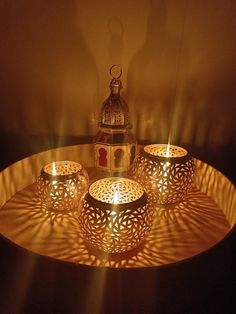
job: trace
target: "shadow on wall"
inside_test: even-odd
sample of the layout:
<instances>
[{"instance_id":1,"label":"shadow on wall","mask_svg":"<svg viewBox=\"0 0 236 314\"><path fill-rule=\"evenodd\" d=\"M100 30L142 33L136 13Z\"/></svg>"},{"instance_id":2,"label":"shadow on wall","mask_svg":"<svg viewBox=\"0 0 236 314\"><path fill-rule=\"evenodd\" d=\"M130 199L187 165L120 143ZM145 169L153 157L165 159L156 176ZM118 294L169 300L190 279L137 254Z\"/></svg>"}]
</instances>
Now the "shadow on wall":
<instances>
[{"instance_id":1,"label":"shadow on wall","mask_svg":"<svg viewBox=\"0 0 236 314\"><path fill-rule=\"evenodd\" d=\"M92 120L96 97L98 81L98 75L96 65L83 37L76 23L76 3L72 1L66 2L56 0L48 2L24 0L19 2L5 2L1 4L0 17L1 22L0 33L2 46L0 63L2 84L0 92L1 106L1 119L0 124L3 132L27 132L33 134L50 134L89 135L96 122ZM88 112L92 112L92 116L88 117Z\"/></svg>"},{"instance_id":2,"label":"shadow on wall","mask_svg":"<svg viewBox=\"0 0 236 314\"><path fill-rule=\"evenodd\" d=\"M212 82L202 81L196 77L188 80L186 83L182 92L181 107L176 122L178 136L178 140L183 143L194 143L196 147L205 148L214 151L225 149L232 152L236 153L235 122L236 95L235 88L235 77L228 72L228 77L219 77L216 82Z\"/></svg>"},{"instance_id":3,"label":"shadow on wall","mask_svg":"<svg viewBox=\"0 0 236 314\"><path fill-rule=\"evenodd\" d=\"M108 53L109 53L110 65L117 64L122 64L123 62L122 58L124 49L124 42L123 38L124 32L124 28L122 22L119 18L115 17L113 17L108 20L108 26L107 24L109 34Z\"/></svg>"},{"instance_id":4,"label":"shadow on wall","mask_svg":"<svg viewBox=\"0 0 236 314\"><path fill-rule=\"evenodd\" d=\"M170 33L166 27L168 12L166 1L158 0L152 0L150 3L150 12L148 17L146 35L146 40L138 52L134 56L130 63L128 71L128 84L130 103L135 102L131 108L136 128L137 137L142 140L146 139L150 141L157 139L161 141L167 141L171 123L171 114L173 110L176 88L176 75L180 43L180 39Z\"/></svg>"},{"instance_id":5,"label":"shadow on wall","mask_svg":"<svg viewBox=\"0 0 236 314\"><path fill-rule=\"evenodd\" d=\"M140 49L131 60L128 72L128 92L127 97L130 103L137 136L141 140L163 142L168 141L168 134L172 129L172 142L194 145L201 148L209 148L216 151L225 147L230 147L231 151L235 149L235 101L236 97L235 86L235 73L236 65L235 61L236 45L234 40L236 25L236 4L231 1L222 2L217 1L210 5L209 1L205 2L183 1L178 4L183 7L178 12L181 22L176 37L170 32L172 20L173 8L168 0L151 0L150 5L150 11L147 23L147 29L146 40Z\"/></svg>"},{"instance_id":6,"label":"shadow on wall","mask_svg":"<svg viewBox=\"0 0 236 314\"><path fill-rule=\"evenodd\" d=\"M183 68L183 82L178 101L180 103L179 110L180 116L176 117L176 128L180 141L186 143L194 143L196 146L213 151L222 151L227 150L232 153L236 153L235 128L235 118L236 98L235 83L236 63L235 59L236 49L235 35L236 25L236 2L228 0L223 3L218 0L212 5L211 1L201 2L191 2L189 9L189 16L186 25L186 37L191 47L191 72L185 72Z\"/></svg>"}]
</instances>

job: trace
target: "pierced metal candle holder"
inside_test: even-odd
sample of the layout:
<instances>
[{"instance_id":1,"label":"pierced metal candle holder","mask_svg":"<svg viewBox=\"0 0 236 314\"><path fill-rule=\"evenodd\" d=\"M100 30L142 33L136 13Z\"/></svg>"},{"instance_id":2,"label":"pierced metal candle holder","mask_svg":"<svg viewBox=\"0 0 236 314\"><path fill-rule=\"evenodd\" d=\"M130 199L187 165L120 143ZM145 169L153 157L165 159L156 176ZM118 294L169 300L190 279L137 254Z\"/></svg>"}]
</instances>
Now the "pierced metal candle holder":
<instances>
[{"instance_id":1,"label":"pierced metal candle holder","mask_svg":"<svg viewBox=\"0 0 236 314\"><path fill-rule=\"evenodd\" d=\"M41 201L43 207L56 211L71 210L78 206L78 203L82 195L87 189L89 180L88 175L86 171L81 164L71 161L58 161L45 165L42 169L40 175L37 180L37 184L38 194Z\"/></svg>"},{"instance_id":2,"label":"pierced metal candle holder","mask_svg":"<svg viewBox=\"0 0 236 314\"><path fill-rule=\"evenodd\" d=\"M88 191L81 204L81 210L79 216L79 221L84 239L94 247L99 250L111 253L121 253L132 249L140 244L151 229L153 217L153 208L148 199L147 195L140 184L130 179L118 177L112 177L98 180L91 184Z\"/></svg>"},{"instance_id":3,"label":"pierced metal candle holder","mask_svg":"<svg viewBox=\"0 0 236 314\"><path fill-rule=\"evenodd\" d=\"M131 174L136 181L143 185L146 191L150 196L153 202L160 204L169 204L178 202L183 198L191 187L194 179L195 165L194 160L185 149L177 146L164 144L152 144L144 147L136 157L131 170Z\"/></svg>"}]
</instances>

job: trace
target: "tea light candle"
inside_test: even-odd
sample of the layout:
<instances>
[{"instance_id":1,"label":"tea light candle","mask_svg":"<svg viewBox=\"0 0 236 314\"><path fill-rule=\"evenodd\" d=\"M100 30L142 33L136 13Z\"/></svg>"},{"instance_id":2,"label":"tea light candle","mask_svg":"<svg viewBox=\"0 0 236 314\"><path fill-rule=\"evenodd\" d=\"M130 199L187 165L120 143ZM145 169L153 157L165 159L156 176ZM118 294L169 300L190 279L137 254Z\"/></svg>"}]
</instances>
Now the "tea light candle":
<instances>
[{"instance_id":1,"label":"tea light candle","mask_svg":"<svg viewBox=\"0 0 236 314\"><path fill-rule=\"evenodd\" d=\"M183 198L191 187L193 182L195 169L194 160L184 148L168 144L154 144L145 146L136 157L131 170L131 173L135 180L136 180L145 187L146 191L150 194L154 202L161 204L169 204L178 202Z\"/></svg>"},{"instance_id":2,"label":"tea light candle","mask_svg":"<svg viewBox=\"0 0 236 314\"><path fill-rule=\"evenodd\" d=\"M153 217L153 208L148 199L147 195L141 185L133 180L127 178L115 177L111 177L98 180L91 184L81 204L81 210L79 216L79 221L84 239L92 246L99 250L111 253L119 253L131 250L144 240L151 228Z\"/></svg>"},{"instance_id":3,"label":"tea light candle","mask_svg":"<svg viewBox=\"0 0 236 314\"><path fill-rule=\"evenodd\" d=\"M81 196L86 190L88 186L88 175L85 169L79 163L71 161L56 161L48 164L43 167L37 181L38 194L43 206L49 209L57 211L70 210L78 206L78 202Z\"/></svg>"}]
</instances>

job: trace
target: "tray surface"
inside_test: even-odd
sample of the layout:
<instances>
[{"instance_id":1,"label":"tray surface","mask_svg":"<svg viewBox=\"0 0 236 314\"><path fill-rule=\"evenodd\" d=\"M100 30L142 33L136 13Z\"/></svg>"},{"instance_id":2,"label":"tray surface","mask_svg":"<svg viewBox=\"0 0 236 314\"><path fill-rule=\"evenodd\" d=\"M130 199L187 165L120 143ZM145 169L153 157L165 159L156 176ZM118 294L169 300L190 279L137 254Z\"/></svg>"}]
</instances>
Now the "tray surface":
<instances>
[{"instance_id":1,"label":"tray surface","mask_svg":"<svg viewBox=\"0 0 236 314\"><path fill-rule=\"evenodd\" d=\"M145 241L138 247L132 251L120 254L108 254L95 251L86 244L81 235L78 222L78 211L56 213L42 210L36 191L35 177L38 171L34 171L35 175L28 180L28 185L17 190L9 197L0 210L0 233L13 242L26 249L45 256L75 263L93 266L120 267L148 267L164 265L180 261L205 251L223 239L231 229L235 221L235 213L232 209L235 205L235 188L225 177L213 168L197 160L198 173L196 185L180 203L167 206L158 206L155 213L155 217L152 229ZM221 206L224 202L224 197L220 196L217 190L221 189L221 183L225 187L224 191L227 195L227 200L222 211ZM95 169L88 167L90 178L94 178ZM4 180L6 188L10 184L10 180ZM64 148L62 156L67 153ZM208 181L205 177L210 173ZM39 160L35 155L34 161ZM214 194L218 196L213 198Z\"/></svg>"}]
</instances>

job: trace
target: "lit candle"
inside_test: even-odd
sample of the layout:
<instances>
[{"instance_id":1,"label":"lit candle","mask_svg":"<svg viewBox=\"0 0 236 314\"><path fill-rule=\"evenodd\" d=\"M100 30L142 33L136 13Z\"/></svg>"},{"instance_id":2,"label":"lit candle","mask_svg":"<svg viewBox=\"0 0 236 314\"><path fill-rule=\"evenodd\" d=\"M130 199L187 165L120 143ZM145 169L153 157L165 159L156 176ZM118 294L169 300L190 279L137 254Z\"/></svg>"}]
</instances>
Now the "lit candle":
<instances>
[{"instance_id":1,"label":"lit candle","mask_svg":"<svg viewBox=\"0 0 236 314\"><path fill-rule=\"evenodd\" d=\"M52 164L52 174L54 177L57 173L56 172L56 166L54 161Z\"/></svg>"},{"instance_id":2,"label":"lit candle","mask_svg":"<svg viewBox=\"0 0 236 314\"><path fill-rule=\"evenodd\" d=\"M151 196L156 203L163 204L168 204L180 201L186 194L191 187L193 182L195 168L193 159L184 148L173 145L167 144L156 144L145 146L136 157L132 167L131 173L136 180L144 186L146 190Z\"/></svg>"},{"instance_id":3,"label":"lit candle","mask_svg":"<svg viewBox=\"0 0 236 314\"><path fill-rule=\"evenodd\" d=\"M85 169L78 163L71 161L56 161L58 162L53 162L46 165L42 168L40 175L37 181L38 194L43 206L49 209L57 211L66 210L70 210L78 206L78 202L82 194L87 189L88 183L88 175Z\"/></svg>"},{"instance_id":4,"label":"lit candle","mask_svg":"<svg viewBox=\"0 0 236 314\"><path fill-rule=\"evenodd\" d=\"M113 204L118 204L119 202L118 192L115 192L114 195L113 200Z\"/></svg>"},{"instance_id":5,"label":"lit candle","mask_svg":"<svg viewBox=\"0 0 236 314\"><path fill-rule=\"evenodd\" d=\"M106 252L119 253L130 250L138 245L146 236L150 230L153 218L153 208L148 199L147 195L141 185L133 180L127 178L117 177L112 177L98 180L91 184L82 202L79 217L79 221L82 233L86 241L95 248Z\"/></svg>"},{"instance_id":6,"label":"lit candle","mask_svg":"<svg viewBox=\"0 0 236 314\"><path fill-rule=\"evenodd\" d=\"M169 158L170 156L170 143L167 144L166 153L166 157Z\"/></svg>"},{"instance_id":7,"label":"lit candle","mask_svg":"<svg viewBox=\"0 0 236 314\"><path fill-rule=\"evenodd\" d=\"M52 179L53 179L53 177L57 175L55 162L53 162L52 165ZM52 181L52 185L56 185L57 184L57 180L53 180ZM53 196L53 193L51 193L51 196Z\"/></svg>"},{"instance_id":8,"label":"lit candle","mask_svg":"<svg viewBox=\"0 0 236 314\"><path fill-rule=\"evenodd\" d=\"M169 161L166 161L163 166L163 170L164 170L163 174L163 178L167 178L169 173L169 169L170 163ZM165 156L167 160L169 159L170 155L170 144L168 143L166 147L166 149ZM164 183L164 180L159 181L162 183Z\"/></svg>"}]
</instances>

